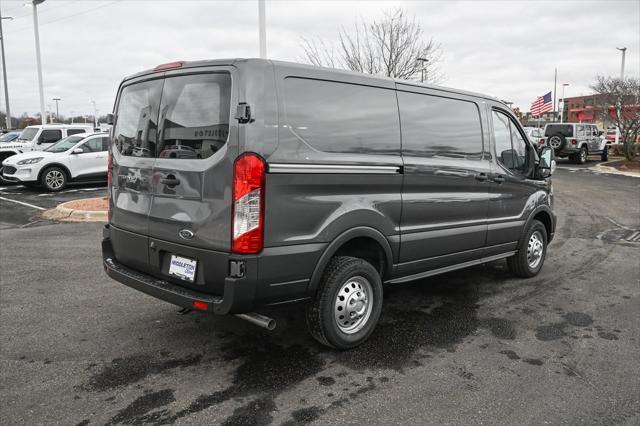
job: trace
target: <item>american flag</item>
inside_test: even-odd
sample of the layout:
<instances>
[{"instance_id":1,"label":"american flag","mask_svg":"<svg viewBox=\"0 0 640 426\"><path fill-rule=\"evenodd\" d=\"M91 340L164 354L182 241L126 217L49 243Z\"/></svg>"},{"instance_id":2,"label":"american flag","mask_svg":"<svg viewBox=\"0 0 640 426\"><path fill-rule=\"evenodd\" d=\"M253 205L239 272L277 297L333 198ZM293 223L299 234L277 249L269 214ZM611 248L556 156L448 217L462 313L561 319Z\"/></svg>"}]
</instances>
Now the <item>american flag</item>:
<instances>
[{"instance_id":1,"label":"american flag","mask_svg":"<svg viewBox=\"0 0 640 426\"><path fill-rule=\"evenodd\" d=\"M531 113L533 117L538 116L545 112L553 111L552 99L551 92L549 92L543 96L538 97L531 105Z\"/></svg>"}]
</instances>

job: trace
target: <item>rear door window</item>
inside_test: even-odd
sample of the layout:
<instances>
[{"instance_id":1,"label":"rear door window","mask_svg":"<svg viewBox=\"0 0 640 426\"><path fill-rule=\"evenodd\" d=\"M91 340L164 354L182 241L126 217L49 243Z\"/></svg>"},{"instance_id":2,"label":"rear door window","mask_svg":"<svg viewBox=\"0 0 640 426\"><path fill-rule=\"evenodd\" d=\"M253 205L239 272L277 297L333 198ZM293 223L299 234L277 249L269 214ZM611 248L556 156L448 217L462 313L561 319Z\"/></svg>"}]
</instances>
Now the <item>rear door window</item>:
<instances>
[{"instance_id":1,"label":"rear door window","mask_svg":"<svg viewBox=\"0 0 640 426\"><path fill-rule=\"evenodd\" d=\"M102 150L102 142L101 138L92 138L81 145L80 148L82 148L84 153L101 152Z\"/></svg>"},{"instance_id":2,"label":"rear door window","mask_svg":"<svg viewBox=\"0 0 640 426\"><path fill-rule=\"evenodd\" d=\"M227 141L229 130L231 87L231 76L227 73L205 74L170 78L165 81L160 109L160 126L158 146L158 157L163 158L186 159L197 159L209 157L219 150Z\"/></svg>"},{"instance_id":3,"label":"rear door window","mask_svg":"<svg viewBox=\"0 0 640 426\"><path fill-rule=\"evenodd\" d=\"M163 82L162 80L153 80L125 86L121 93L114 132L114 142L118 150L122 155L140 157L155 157L158 110Z\"/></svg>"}]
</instances>

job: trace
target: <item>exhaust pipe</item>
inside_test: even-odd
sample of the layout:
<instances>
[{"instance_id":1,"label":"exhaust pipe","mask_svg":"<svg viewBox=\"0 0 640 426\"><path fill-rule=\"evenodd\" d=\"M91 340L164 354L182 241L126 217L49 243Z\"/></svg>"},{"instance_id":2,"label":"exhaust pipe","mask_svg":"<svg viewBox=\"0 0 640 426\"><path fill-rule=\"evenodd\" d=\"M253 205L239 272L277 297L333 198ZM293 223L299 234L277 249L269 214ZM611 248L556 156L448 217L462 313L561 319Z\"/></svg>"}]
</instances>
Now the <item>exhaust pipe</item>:
<instances>
[{"instance_id":1,"label":"exhaust pipe","mask_svg":"<svg viewBox=\"0 0 640 426\"><path fill-rule=\"evenodd\" d=\"M246 313L242 314L235 314L236 317L242 319L260 327L264 328L271 331L275 329L277 324L275 319L271 318L255 313Z\"/></svg>"}]
</instances>

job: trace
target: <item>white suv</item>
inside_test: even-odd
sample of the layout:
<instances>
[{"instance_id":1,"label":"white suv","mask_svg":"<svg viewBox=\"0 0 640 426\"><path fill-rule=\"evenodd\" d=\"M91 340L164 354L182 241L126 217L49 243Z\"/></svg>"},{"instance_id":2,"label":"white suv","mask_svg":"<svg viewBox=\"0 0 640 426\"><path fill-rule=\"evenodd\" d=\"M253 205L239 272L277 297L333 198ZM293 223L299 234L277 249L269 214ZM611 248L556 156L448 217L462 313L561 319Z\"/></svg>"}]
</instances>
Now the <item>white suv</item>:
<instances>
[{"instance_id":1,"label":"white suv","mask_svg":"<svg viewBox=\"0 0 640 426\"><path fill-rule=\"evenodd\" d=\"M600 155L602 161L608 161L608 147L605 138L602 137L603 132L598 130L596 125L584 123L554 123L545 125L545 141L548 146L554 149L556 157L568 157L575 162L581 164L586 163L588 155Z\"/></svg>"},{"instance_id":2,"label":"white suv","mask_svg":"<svg viewBox=\"0 0 640 426\"><path fill-rule=\"evenodd\" d=\"M49 191L59 191L65 188L69 182L74 181L91 182L107 180L108 147L108 134L102 133L88 134L79 134L66 137L43 151L34 151L15 155L3 161L2 176L6 181L25 184L27 186L36 186L40 184Z\"/></svg>"}]
</instances>

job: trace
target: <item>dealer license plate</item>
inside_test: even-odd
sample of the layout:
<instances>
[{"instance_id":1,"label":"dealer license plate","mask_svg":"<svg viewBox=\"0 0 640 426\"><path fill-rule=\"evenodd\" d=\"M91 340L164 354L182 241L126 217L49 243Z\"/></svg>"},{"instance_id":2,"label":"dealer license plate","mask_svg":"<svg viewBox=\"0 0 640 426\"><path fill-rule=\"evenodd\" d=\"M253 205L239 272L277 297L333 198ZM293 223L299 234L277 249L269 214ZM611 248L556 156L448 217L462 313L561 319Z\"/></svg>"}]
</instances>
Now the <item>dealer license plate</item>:
<instances>
[{"instance_id":1,"label":"dealer license plate","mask_svg":"<svg viewBox=\"0 0 640 426\"><path fill-rule=\"evenodd\" d=\"M194 282L195 278L196 269L197 261L192 259L187 258L175 255L171 255L171 259L169 269L169 274L190 282Z\"/></svg>"}]
</instances>

